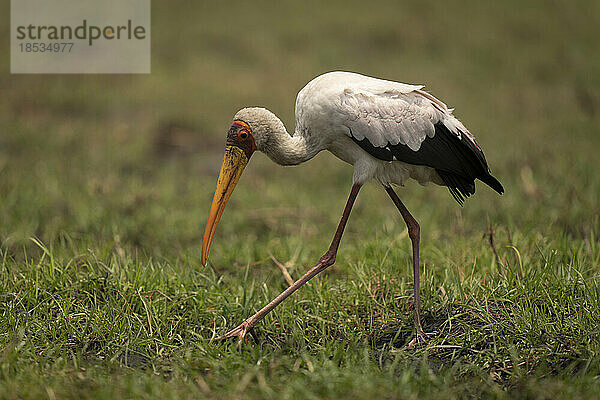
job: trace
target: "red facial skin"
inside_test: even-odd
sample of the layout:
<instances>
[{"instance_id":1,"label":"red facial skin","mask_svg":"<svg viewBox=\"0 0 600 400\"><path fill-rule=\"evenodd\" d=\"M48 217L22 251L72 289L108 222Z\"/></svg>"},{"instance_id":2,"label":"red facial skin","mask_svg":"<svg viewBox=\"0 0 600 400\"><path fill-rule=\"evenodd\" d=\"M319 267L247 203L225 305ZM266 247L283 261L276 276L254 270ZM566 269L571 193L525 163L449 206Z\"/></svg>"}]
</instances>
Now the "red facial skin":
<instances>
[{"instance_id":1,"label":"red facial skin","mask_svg":"<svg viewBox=\"0 0 600 400\"><path fill-rule=\"evenodd\" d=\"M256 149L256 145L254 139L251 128L246 122L239 120L235 120L232 124L229 130L227 135L226 146L234 146L239 148L243 150L247 158L249 159Z\"/></svg>"}]
</instances>

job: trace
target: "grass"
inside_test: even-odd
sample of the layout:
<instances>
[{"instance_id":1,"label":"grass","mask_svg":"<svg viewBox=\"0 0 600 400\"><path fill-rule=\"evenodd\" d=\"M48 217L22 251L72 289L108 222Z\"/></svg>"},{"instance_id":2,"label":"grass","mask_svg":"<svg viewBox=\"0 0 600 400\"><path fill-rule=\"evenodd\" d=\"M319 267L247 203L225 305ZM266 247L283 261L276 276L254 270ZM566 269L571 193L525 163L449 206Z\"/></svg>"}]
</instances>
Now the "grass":
<instances>
[{"instance_id":1,"label":"grass","mask_svg":"<svg viewBox=\"0 0 600 400\"><path fill-rule=\"evenodd\" d=\"M10 76L6 62L0 66L0 329L0 398L484 398L600 398L600 248L600 179L596 169L599 140L600 49L598 42L598 3L482 2L327 3L305 2L213 4L153 3L152 74L145 76ZM463 209L457 206L444 188L409 184L398 193L422 225L424 328L434 334L424 347L408 349L412 326L410 246L405 227L385 193L374 184L362 189L334 266L281 305L258 326L259 341L242 346L210 340L240 323L287 286L270 253L297 279L327 249L350 188L352 169L325 152L298 168L280 168L261 155L254 156L229 204L215 238L209 267L201 266L198 254L230 119L237 109L247 105L266 105L292 127L294 94L313 76L335 68L421 84L450 105L481 142L493 171L507 189L501 197L481 185ZM8 38L8 20L0 28ZM0 43L7 55L8 41Z\"/></svg>"}]
</instances>

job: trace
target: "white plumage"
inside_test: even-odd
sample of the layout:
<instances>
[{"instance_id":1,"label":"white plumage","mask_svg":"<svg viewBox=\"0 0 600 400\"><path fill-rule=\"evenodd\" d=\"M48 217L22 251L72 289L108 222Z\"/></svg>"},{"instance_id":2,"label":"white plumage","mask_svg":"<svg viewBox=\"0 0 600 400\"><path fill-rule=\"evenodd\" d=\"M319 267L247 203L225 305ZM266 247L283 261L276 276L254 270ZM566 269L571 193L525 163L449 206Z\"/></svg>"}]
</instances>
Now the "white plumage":
<instances>
[{"instance_id":1,"label":"white plumage","mask_svg":"<svg viewBox=\"0 0 600 400\"><path fill-rule=\"evenodd\" d=\"M319 124L318 120L322 118L327 126L337 125L342 129L347 128L346 134L350 136L350 130L356 139L360 140L366 138L376 147L384 147L388 145L406 144L412 151L418 151L422 142L427 136L434 137L434 124L441 122L460 138L461 131L468 132L462 123L455 118L445 104L430 94L422 90L423 85L412 85L369 77L354 73L337 71L324 74L310 81L298 94L296 102L296 124L301 127Z\"/></svg>"}]
</instances>

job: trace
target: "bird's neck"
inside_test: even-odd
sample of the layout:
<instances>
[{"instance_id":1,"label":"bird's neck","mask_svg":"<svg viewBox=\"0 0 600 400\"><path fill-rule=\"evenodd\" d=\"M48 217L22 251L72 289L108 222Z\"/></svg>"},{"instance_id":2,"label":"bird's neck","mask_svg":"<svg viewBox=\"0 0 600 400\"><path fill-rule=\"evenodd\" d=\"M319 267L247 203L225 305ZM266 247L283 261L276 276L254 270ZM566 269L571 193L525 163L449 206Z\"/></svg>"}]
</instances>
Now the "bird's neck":
<instances>
[{"instance_id":1,"label":"bird's neck","mask_svg":"<svg viewBox=\"0 0 600 400\"><path fill-rule=\"evenodd\" d=\"M275 162L281 165L297 165L314 157L318 152L322 150L321 146L310 138L297 132L292 137L287 131L283 123L279 120L278 123L272 124L268 141L261 150L270 158Z\"/></svg>"}]
</instances>

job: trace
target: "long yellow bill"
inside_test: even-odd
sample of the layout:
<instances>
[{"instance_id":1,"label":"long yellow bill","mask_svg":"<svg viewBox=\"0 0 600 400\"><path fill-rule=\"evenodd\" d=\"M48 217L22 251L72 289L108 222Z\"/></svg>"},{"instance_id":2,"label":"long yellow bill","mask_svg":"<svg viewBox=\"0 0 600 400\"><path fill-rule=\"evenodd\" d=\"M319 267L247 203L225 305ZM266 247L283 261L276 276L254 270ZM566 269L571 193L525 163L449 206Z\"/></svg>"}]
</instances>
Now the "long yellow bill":
<instances>
[{"instance_id":1,"label":"long yellow bill","mask_svg":"<svg viewBox=\"0 0 600 400\"><path fill-rule=\"evenodd\" d=\"M201 254L201 261L203 265L206 265L208 255L215 231L222 214L228 201L248 162L248 159L243 150L234 146L226 146L223 163L220 172L207 223L205 230Z\"/></svg>"}]
</instances>

